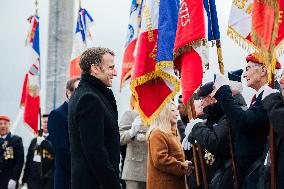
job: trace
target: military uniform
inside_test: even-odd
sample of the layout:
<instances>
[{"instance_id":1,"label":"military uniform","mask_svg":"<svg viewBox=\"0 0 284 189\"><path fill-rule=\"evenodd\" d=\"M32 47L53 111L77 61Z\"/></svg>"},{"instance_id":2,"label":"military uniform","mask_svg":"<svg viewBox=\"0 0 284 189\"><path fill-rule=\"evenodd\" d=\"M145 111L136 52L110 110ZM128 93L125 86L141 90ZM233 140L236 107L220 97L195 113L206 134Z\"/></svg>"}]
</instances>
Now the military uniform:
<instances>
[{"instance_id":1,"label":"military uniform","mask_svg":"<svg viewBox=\"0 0 284 189\"><path fill-rule=\"evenodd\" d=\"M29 147L26 161L26 165L24 170L24 174L22 179L22 183L27 183L28 188L31 189L49 189L53 188L53 183L54 161L54 153L51 142L49 141L47 136L47 138L46 139L42 141L40 145L37 144L37 138L34 138L31 142L30 146Z\"/></svg>"},{"instance_id":2,"label":"military uniform","mask_svg":"<svg viewBox=\"0 0 284 189\"><path fill-rule=\"evenodd\" d=\"M21 173L24 161L24 150L22 141L21 137L8 133L4 140L2 137L0 140L0 189L6 189L8 185L9 180L11 179L17 182L17 184Z\"/></svg>"}]
</instances>

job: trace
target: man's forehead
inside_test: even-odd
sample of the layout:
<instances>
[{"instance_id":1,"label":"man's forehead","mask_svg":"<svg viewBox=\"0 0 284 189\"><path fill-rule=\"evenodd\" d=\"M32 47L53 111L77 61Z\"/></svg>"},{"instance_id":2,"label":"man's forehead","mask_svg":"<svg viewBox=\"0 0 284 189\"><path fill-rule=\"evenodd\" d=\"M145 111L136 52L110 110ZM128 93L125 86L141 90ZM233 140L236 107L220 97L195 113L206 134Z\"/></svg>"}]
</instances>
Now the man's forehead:
<instances>
[{"instance_id":1,"label":"man's forehead","mask_svg":"<svg viewBox=\"0 0 284 189\"><path fill-rule=\"evenodd\" d=\"M250 61L247 63L247 67L250 66L261 66L263 65Z\"/></svg>"},{"instance_id":2,"label":"man's forehead","mask_svg":"<svg viewBox=\"0 0 284 189\"><path fill-rule=\"evenodd\" d=\"M5 120L0 120L0 123L11 123L9 121Z\"/></svg>"}]
</instances>

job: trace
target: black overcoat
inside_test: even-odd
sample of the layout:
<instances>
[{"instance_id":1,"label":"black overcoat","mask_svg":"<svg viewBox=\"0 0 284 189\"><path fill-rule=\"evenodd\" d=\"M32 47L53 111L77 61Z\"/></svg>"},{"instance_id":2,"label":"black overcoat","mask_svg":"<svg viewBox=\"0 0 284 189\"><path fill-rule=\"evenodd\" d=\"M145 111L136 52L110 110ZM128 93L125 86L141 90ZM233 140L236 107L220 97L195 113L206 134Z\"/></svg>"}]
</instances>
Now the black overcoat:
<instances>
[{"instance_id":1,"label":"black overcoat","mask_svg":"<svg viewBox=\"0 0 284 189\"><path fill-rule=\"evenodd\" d=\"M263 105L265 109L266 109L273 128L275 132L276 151L276 155L277 175L276 173L277 181L277 189L284 188L284 136L284 118L283 120L284 114L284 100L281 94L277 93L270 95L263 100Z\"/></svg>"},{"instance_id":2,"label":"black overcoat","mask_svg":"<svg viewBox=\"0 0 284 189\"><path fill-rule=\"evenodd\" d=\"M27 183L29 189L52 189L53 187L54 159L54 151L51 143L48 139L48 136L46 139L42 141L40 145L37 145L37 138L32 139L32 140L29 147L25 165L24 174L23 173L22 183ZM34 157L36 153L37 154L41 156L41 161L39 162L35 161Z\"/></svg>"},{"instance_id":3,"label":"black overcoat","mask_svg":"<svg viewBox=\"0 0 284 189\"><path fill-rule=\"evenodd\" d=\"M82 74L82 76L78 87L71 97L69 104L69 128L71 151L71 189L87 189L91 188L95 189L99 188L108 189L118 189L120 188L118 176L119 171L120 149L119 129L117 119L117 110L115 98L111 90L104 86L102 82L95 77L88 74Z\"/></svg>"},{"instance_id":4,"label":"black overcoat","mask_svg":"<svg viewBox=\"0 0 284 189\"><path fill-rule=\"evenodd\" d=\"M17 182L18 182L22 169L24 161L24 150L22 140L22 138L16 135L12 135L10 132L5 139L5 141L0 143L0 189L6 189L8 185L9 180L12 179ZM13 158L5 158L5 152L7 152L7 148L12 149L13 153Z\"/></svg>"},{"instance_id":5,"label":"black overcoat","mask_svg":"<svg viewBox=\"0 0 284 189\"><path fill-rule=\"evenodd\" d=\"M54 182L54 189L70 189L71 187L71 160L70 147L68 127L68 103L64 102L61 106L50 112L48 122L49 140L52 142L55 154L55 161Z\"/></svg>"},{"instance_id":6,"label":"black overcoat","mask_svg":"<svg viewBox=\"0 0 284 189\"><path fill-rule=\"evenodd\" d=\"M215 97L220 104L224 112L228 119L229 124L232 128L233 133L235 137L234 145L235 151L235 156L237 168L237 173L240 186L241 186L246 175L247 175L250 168L257 159L262 157L264 153L264 150L268 133L269 133L269 126L268 117L266 112L263 107L261 99L262 97L262 93L257 97L255 102L252 106L245 110L238 104L234 101L230 87L226 85L219 88L216 93Z\"/></svg>"}]
</instances>

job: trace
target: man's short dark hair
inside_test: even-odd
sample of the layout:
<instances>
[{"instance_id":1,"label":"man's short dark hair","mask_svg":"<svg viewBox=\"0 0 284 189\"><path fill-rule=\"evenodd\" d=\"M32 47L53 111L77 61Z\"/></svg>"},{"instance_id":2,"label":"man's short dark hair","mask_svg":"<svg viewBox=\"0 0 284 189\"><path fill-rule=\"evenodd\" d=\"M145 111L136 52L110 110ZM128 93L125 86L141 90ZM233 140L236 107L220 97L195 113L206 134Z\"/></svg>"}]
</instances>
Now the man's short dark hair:
<instances>
[{"instance_id":1,"label":"man's short dark hair","mask_svg":"<svg viewBox=\"0 0 284 189\"><path fill-rule=\"evenodd\" d=\"M44 118L49 116L49 114L43 114L42 117Z\"/></svg>"},{"instance_id":2,"label":"man's short dark hair","mask_svg":"<svg viewBox=\"0 0 284 189\"><path fill-rule=\"evenodd\" d=\"M68 90L72 93L75 89L74 85L76 81L80 81L80 77L76 77L74 78L73 78L67 81L66 88Z\"/></svg>"},{"instance_id":3,"label":"man's short dark hair","mask_svg":"<svg viewBox=\"0 0 284 189\"><path fill-rule=\"evenodd\" d=\"M82 74L90 74L91 70L91 65L94 64L100 66L101 64L103 55L108 53L113 56L115 56L115 53L111 50L107 48L99 47L92 47L94 48L90 48L83 52L83 53L81 56L79 64L82 71Z\"/></svg>"}]
</instances>

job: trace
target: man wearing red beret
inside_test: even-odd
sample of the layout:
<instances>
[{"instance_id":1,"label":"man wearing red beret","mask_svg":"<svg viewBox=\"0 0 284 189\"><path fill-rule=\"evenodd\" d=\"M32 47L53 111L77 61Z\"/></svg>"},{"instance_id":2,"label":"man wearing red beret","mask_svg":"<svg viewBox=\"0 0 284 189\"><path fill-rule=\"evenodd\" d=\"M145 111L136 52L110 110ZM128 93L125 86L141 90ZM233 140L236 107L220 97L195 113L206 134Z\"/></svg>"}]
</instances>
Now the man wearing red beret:
<instances>
[{"instance_id":1,"label":"man wearing red beret","mask_svg":"<svg viewBox=\"0 0 284 189\"><path fill-rule=\"evenodd\" d=\"M262 97L264 88L267 86L268 80L268 72L262 61L258 60L256 55L250 55L246 57L247 63L246 69L243 76L247 81L247 86L257 91L251 101L250 106L247 110L243 110L240 106L234 102L231 89L228 85L228 79L221 75L217 76L215 84L214 84L216 92L214 96L220 104L228 119L232 128L233 134L235 137L234 144L236 165L238 180L241 189L253 189L257 188L259 168L262 162L269 130L269 123L267 114L262 105Z\"/></svg>"},{"instance_id":2,"label":"man wearing red beret","mask_svg":"<svg viewBox=\"0 0 284 189\"><path fill-rule=\"evenodd\" d=\"M6 116L0 115L0 188L3 189L16 189L17 187L18 182L22 169L24 161L24 150L22 141L21 137L14 135L12 135L9 129L10 125L10 118Z\"/></svg>"}]
</instances>

